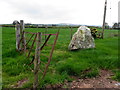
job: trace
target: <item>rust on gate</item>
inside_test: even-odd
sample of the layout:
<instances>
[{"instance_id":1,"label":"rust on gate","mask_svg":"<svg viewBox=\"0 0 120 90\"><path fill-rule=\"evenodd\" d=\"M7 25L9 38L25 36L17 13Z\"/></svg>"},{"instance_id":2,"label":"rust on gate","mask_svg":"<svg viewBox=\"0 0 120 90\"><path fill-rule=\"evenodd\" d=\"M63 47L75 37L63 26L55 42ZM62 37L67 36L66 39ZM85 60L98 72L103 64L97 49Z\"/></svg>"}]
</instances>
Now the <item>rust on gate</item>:
<instances>
[{"instance_id":1,"label":"rust on gate","mask_svg":"<svg viewBox=\"0 0 120 90\"><path fill-rule=\"evenodd\" d=\"M34 44L36 40L37 34L36 34L31 47L27 57L29 57L34 45Z\"/></svg>"},{"instance_id":2,"label":"rust on gate","mask_svg":"<svg viewBox=\"0 0 120 90\"><path fill-rule=\"evenodd\" d=\"M19 51L23 53L26 53L24 54L28 57L26 58L31 58L32 55L32 59L29 65L34 64L34 76L33 89L35 89L36 90L38 86L38 80L39 82L38 77L40 71L42 73L41 80L45 77L48 67L49 66L52 59L53 52L58 38L58 36L60 28L56 34L47 34L48 29L46 26L46 30L44 34L43 34L40 32L35 33L31 32L28 32L24 31L24 23L22 19L20 22L20 25L18 21L16 23L16 29L15 27L16 33L16 47L17 51ZM49 47L47 46L51 46L51 48L49 54L50 55L43 55L45 54L40 51L43 51L44 53L45 47ZM53 36L55 36L54 40L51 41L53 41L52 45L51 45L47 42L51 40L49 39ZM47 58L47 62L45 58L44 61L45 59L45 62L41 60L44 59L39 56L43 56ZM46 40L42 40L42 36L46 37L44 39ZM44 69L41 67L44 66Z\"/></svg>"},{"instance_id":3,"label":"rust on gate","mask_svg":"<svg viewBox=\"0 0 120 90\"><path fill-rule=\"evenodd\" d=\"M56 42L57 42L59 31L56 35L55 33L56 36L54 42L52 46L52 51L51 49L50 56L48 58L48 63L46 65L45 69L43 73L43 75L41 79L43 79L45 77L47 70L52 58L52 56Z\"/></svg>"},{"instance_id":4,"label":"rust on gate","mask_svg":"<svg viewBox=\"0 0 120 90\"><path fill-rule=\"evenodd\" d=\"M44 70L39 69L39 72L43 73L42 74L41 80L45 77L48 67L51 61L54 49L58 38L59 32L59 31L55 34L41 34L42 36L46 36L46 38L42 45L40 47L40 52L45 48L43 47L50 46L51 46L51 48L50 52L48 56L43 54L44 53L40 53L40 56L44 56L44 57L48 58L47 61L47 63L44 62L40 60L40 64L43 64L45 68ZM26 32L25 31L22 33L27 34L31 35L30 36L29 38L30 39L26 38L23 39L26 39L26 43L22 49L24 52L24 47L26 47L26 49L25 53L28 53L27 56L28 59L30 57L34 46L36 41L37 35L39 32L38 33ZM52 45L50 44L48 44L49 39L50 41L51 36L55 36L55 37L54 41ZM28 64L30 65L33 64L35 55L34 53L32 61ZM29 50L28 49L29 46L28 45L32 40L32 43ZM22 40L23 38L21 38L20 42L22 42Z\"/></svg>"}]
</instances>

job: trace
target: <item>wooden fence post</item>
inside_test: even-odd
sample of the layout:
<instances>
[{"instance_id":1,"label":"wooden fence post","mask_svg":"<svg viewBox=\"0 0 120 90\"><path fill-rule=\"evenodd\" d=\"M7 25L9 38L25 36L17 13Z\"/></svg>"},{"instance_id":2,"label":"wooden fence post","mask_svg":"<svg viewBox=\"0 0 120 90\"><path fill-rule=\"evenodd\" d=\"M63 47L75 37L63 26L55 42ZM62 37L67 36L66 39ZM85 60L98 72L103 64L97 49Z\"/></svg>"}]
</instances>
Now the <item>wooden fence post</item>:
<instances>
[{"instance_id":1,"label":"wooden fence post","mask_svg":"<svg viewBox=\"0 0 120 90\"><path fill-rule=\"evenodd\" d=\"M22 20L20 20L20 29L21 37L24 29L24 21Z\"/></svg>"},{"instance_id":2,"label":"wooden fence post","mask_svg":"<svg viewBox=\"0 0 120 90\"><path fill-rule=\"evenodd\" d=\"M15 26L16 34L16 48L19 52L21 50L20 41L21 37L20 36L20 26L19 22L16 22L16 28Z\"/></svg>"},{"instance_id":3,"label":"wooden fence post","mask_svg":"<svg viewBox=\"0 0 120 90\"><path fill-rule=\"evenodd\" d=\"M71 33L71 37L70 37L72 40L72 27L70 27L71 31L70 31Z\"/></svg>"},{"instance_id":4,"label":"wooden fence post","mask_svg":"<svg viewBox=\"0 0 120 90\"><path fill-rule=\"evenodd\" d=\"M26 43L24 30L25 26L24 28L24 21L22 20L20 20L20 33L22 41L22 44L21 46L25 52L26 50L26 45L25 47Z\"/></svg>"},{"instance_id":5,"label":"wooden fence post","mask_svg":"<svg viewBox=\"0 0 120 90\"><path fill-rule=\"evenodd\" d=\"M36 44L35 54L34 67L34 80L33 87L35 90L38 86L38 74L40 62L40 47L42 35L41 33L37 33L37 37Z\"/></svg>"},{"instance_id":6,"label":"wooden fence post","mask_svg":"<svg viewBox=\"0 0 120 90\"><path fill-rule=\"evenodd\" d=\"M45 32L46 35L47 33L48 27L46 25L45 29L46 27ZM45 34L45 41L46 41L46 37L47 38Z\"/></svg>"}]
</instances>

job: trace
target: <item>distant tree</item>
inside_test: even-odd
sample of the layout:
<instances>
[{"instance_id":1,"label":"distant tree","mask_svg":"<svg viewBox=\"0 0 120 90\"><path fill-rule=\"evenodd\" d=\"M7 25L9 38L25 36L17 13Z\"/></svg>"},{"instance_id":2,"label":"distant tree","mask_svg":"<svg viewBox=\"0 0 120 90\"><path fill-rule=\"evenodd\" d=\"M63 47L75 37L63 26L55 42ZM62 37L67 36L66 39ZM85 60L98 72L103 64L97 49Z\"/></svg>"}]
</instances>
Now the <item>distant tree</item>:
<instances>
[{"instance_id":1,"label":"distant tree","mask_svg":"<svg viewBox=\"0 0 120 90\"><path fill-rule=\"evenodd\" d=\"M25 23L25 25L33 25L30 23Z\"/></svg>"},{"instance_id":2,"label":"distant tree","mask_svg":"<svg viewBox=\"0 0 120 90\"><path fill-rule=\"evenodd\" d=\"M118 23L114 23L112 27L113 28L115 29L118 28Z\"/></svg>"},{"instance_id":3,"label":"distant tree","mask_svg":"<svg viewBox=\"0 0 120 90\"><path fill-rule=\"evenodd\" d=\"M14 25L18 23L20 23L16 20L14 20L12 24Z\"/></svg>"},{"instance_id":4,"label":"distant tree","mask_svg":"<svg viewBox=\"0 0 120 90\"><path fill-rule=\"evenodd\" d=\"M118 28L120 29L120 21L118 24Z\"/></svg>"}]
</instances>

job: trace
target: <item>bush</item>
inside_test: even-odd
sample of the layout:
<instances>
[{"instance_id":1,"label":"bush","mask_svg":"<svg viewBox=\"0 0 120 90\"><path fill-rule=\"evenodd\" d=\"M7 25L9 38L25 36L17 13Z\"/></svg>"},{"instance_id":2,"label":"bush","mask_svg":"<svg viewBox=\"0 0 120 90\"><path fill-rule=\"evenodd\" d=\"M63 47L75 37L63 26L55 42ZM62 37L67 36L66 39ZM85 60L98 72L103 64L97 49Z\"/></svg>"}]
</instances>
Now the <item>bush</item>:
<instances>
[{"instance_id":1,"label":"bush","mask_svg":"<svg viewBox=\"0 0 120 90\"><path fill-rule=\"evenodd\" d=\"M91 33L94 38L101 38L102 37L100 33L98 33L98 30L94 28L89 29L91 30Z\"/></svg>"}]
</instances>

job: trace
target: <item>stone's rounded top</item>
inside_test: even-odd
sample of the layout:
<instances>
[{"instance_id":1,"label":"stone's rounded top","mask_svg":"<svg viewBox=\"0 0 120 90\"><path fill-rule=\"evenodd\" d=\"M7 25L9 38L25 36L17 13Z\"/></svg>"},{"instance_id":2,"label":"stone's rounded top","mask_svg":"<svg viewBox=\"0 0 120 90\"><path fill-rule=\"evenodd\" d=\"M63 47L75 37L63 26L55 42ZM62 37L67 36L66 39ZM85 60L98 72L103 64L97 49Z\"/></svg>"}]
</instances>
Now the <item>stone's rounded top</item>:
<instances>
[{"instance_id":1,"label":"stone's rounded top","mask_svg":"<svg viewBox=\"0 0 120 90\"><path fill-rule=\"evenodd\" d=\"M91 30L87 27L85 26L81 26L77 29L80 30L89 30L89 31Z\"/></svg>"},{"instance_id":2,"label":"stone's rounded top","mask_svg":"<svg viewBox=\"0 0 120 90\"><path fill-rule=\"evenodd\" d=\"M91 31L88 27L84 26L80 26L77 31L77 33L81 33L81 32L87 35L91 35Z\"/></svg>"}]
</instances>

